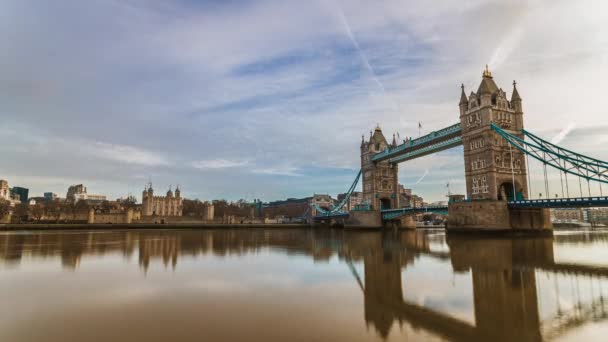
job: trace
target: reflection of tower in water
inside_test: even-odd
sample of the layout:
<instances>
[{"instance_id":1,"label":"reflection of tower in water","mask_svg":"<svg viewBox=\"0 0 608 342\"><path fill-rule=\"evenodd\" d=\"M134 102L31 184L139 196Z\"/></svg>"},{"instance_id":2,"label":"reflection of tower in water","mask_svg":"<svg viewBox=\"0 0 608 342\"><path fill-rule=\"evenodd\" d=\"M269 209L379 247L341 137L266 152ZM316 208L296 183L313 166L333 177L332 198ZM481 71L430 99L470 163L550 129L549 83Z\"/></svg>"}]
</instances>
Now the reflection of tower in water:
<instances>
[{"instance_id":1,"label":"reflection of tower in water","mask_svg":"<svg viewBox=\"0 0 608 342\"><path fill-rule=\"evenodd\" d=\"M150 260L154 258L161 258L165 267L167 267L170 261L174 270L177 264L178 255L180 252L180 240L178 236L174 235L169 235L155 234L153 235L144 235L140 236L139 245L139 265L143 268L145 272L148 270L150 264Z\"/></svg>"},{"instance_id":2,"label":"reflection of tower in water","mask_svg":"<svg viewBox=\"0 0 608 342\"><path fill-rule=\"evenodd\" d=\"M394 320L399 320L399 317L391 310L387 310L387 303L399 303L403 301L401 274L401 265L398 261L397 257L390 253L384 253L381 251L373 251L371 254L364 257L365 277L364 283L365 285L364 295L365 307L365 320L373 325L377 331L383 338L387 338Z\"/></svg>"},{"instance_id":3,"label":"reflection of tower in water","mask_svg":"<svg viewBox=\"0 0 608 342\"><path fill-rule=\"evenodd\" d=\"M448 242L452 251L452 261L454 265L461 263L457 267L466 267L472 270L476 325L480 336L500 341L541 341L540 323L535 267L554 263L553 254L553 240L549 238L536 238L532 239L470 239L466 240L452 239Z\"/></svg>"},{"instance_id":4,"label":"reflection of tower in water","mask_svg":"<svg viewBox=\"0 0 608 342\"><path fill-rule=\"evenodd\" d=\"M459 320L445 313L404 301L402 286L403 248L389 248L386 243L378 244L379 248L364 255L365 276L364 295L366 323L371 323L383 338L387 337L394 321L408 321L413 327L421 327L428 331L451 340L542 341L541 333L536 281L534 266L553 263L552 239L491 240L485 239L449 240L452 265L455 271L471 271L473 285L475 325ZM428 245L417 240L408 242L401 237L401 242L410 245L410 249L425 249Z\"/></svg>"}]
</instances>

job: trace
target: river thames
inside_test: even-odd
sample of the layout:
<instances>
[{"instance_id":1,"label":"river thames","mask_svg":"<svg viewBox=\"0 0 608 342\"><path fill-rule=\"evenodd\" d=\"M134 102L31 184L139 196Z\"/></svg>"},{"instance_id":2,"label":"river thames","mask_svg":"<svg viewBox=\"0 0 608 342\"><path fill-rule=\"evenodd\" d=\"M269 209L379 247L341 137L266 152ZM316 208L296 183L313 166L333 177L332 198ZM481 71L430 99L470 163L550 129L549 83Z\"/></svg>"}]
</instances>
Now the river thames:
<instances>
[{"instance_id":1,"label":"river thames","mask_svg":"<svg viewBox=\"0 0 608 342\"><path fill-rule=\"evenodd\" d=\"M556 230L553 238L479 238L445 235L443 230L427 230L391 232L291 229L239 229L173 230L0 232L0 341L439 341L599 341L608 336L608 230Z\"/></svg>"}]
</instances>

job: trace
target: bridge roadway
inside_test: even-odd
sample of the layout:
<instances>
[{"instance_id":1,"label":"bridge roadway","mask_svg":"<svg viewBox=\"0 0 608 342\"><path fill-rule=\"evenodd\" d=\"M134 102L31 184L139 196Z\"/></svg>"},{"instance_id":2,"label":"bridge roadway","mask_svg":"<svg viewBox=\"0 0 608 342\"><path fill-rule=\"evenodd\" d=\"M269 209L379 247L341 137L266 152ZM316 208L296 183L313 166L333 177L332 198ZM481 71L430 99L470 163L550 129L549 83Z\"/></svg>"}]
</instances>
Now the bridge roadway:
<instances>
[{"instance_id":1,"label":"bridge roadway","mask_svg":"<svg viewBox=\"0 0 608 342\"><path fill-rule=\"evenodd\" d=\"M448 206L429 206L425 207L409 207L393 209L387 209L381 210L382 218L384 220L393 220L400 217L414 214L425 213L429 213L442 214L447 215L448 211ZM350 216L349 212L341 211L331 212L323 213L313 217L314 220L325 220L343 218L347 218Z\"/></svg>"},{"instance_id":2,"label":"bridge roadway","mask_svg":"<svg viewBox=\"0 0 608 342\"><path fill-rule=\"evenodd\" d=\"M512 208L571 208L594 207L608 207L608 196L596 196L592 197L566 198L544 199L535 199L527 200L509 201L508 206Z\"/></svg>"},{"instance_id":3,"label":"bridge roadway","mask_svg":"<svg viewBox=\"0 0 608 342\"><path fill-rule=\"evenodd\" d=\"M389 220L394 219L399 217L413 214L426 213L444 214L447 215L448 211L448 206L428 206L426 207L410 207L393 209L389 209L381 210L383 220Z\"/></svg>"},{"instance_id":4,"label":"bridge roadway","mask_svg":"<svg viewBox=\"0 0 608 342\"><path fill-rule=\"evenodd\" d=\"M511 208L569 208L602 207L608 207L608 196L595 196L591 197L566 198L544 199L521 200L513 201L509 201L507 205ZM382 220L392 220L404 216L421 213L430 213L443 214L447 215L448 211L448 206L429 206L427 207L414 208L410 207L393 209L387 209L381 210ZM312 218L319 220L337 218L348 218L350 213L342 211L338 211L318 215Z\"/></svg>"}]
</instances>

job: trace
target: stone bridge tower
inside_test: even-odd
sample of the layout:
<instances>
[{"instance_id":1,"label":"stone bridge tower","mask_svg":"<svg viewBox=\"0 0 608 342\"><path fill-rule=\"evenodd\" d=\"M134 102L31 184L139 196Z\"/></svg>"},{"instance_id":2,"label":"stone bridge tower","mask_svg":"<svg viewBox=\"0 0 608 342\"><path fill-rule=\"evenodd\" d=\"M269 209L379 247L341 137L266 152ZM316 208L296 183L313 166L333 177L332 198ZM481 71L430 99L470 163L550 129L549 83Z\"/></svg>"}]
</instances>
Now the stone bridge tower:
<instances>
[{"instance_id":1,"label":"stone bridge tower","mask_svg":"<svg viewBox=\"0 0 608 342\"><path fill-rule=\"evenodd\" d=\"M386 209L399 207L398 198L398 168L397 164L389 164L390 161L374 162L370 159L374 154L385 151L387 148L396 146L396 141L394 136L390 146L378 125L372 134L370 130L370 137L367 142L362 136L361 149L361 162L362 178L364 202L370 204L374 210Z\"/></svg>"},{"instance_id":2,"label":"stone bridge tower","mask_svg":"<svg viewBox=\"0 0 608 342\"><path fill-rule=\"evenodd\" d=\"M514 198L528 198L527 172L524 154L516 149L511 147L504 139L491 129L492 122L505 130L522 138L523 120L522 102L514 83L511 101L507 100L506 93L497 86L486 66L477 92L471 92L467 99L463 85L459 105L463 139L467 198L472 199L506 200Z\"/></svg>"}]
</instances>

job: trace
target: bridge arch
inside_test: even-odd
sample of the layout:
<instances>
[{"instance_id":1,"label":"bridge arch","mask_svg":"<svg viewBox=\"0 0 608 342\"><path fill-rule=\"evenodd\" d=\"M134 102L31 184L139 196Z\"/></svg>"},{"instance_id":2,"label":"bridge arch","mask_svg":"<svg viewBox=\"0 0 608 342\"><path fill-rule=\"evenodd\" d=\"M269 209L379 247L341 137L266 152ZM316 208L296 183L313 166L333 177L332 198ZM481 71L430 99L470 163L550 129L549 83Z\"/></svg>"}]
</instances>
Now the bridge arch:
<instances>
[{"instance_id":1,"label":"bridge arch","mask_svg":"<svg viewBox=\"0 0 608 342\"><path fill-rule=\"evenodd\" d=\"M524 194L524 190L521 184L516 180L514 185L513 180L502 181L498 187L498 200L509 201L520 200L524 199L525 195Z\"/></svg>"},{"instance_id":2,"label":"bridge arch","mask_svg":"<svg viewBox=\"0 0 608 342\"><path fill-rule=\"evenodd\" d=\"M380 198L380 204L381 210L392 209L391 204L391 199L387 198Z\"/></svg>"}]
</instances>

